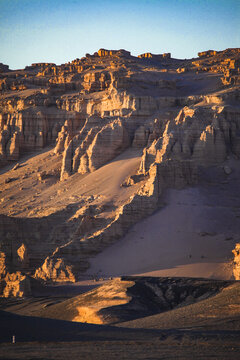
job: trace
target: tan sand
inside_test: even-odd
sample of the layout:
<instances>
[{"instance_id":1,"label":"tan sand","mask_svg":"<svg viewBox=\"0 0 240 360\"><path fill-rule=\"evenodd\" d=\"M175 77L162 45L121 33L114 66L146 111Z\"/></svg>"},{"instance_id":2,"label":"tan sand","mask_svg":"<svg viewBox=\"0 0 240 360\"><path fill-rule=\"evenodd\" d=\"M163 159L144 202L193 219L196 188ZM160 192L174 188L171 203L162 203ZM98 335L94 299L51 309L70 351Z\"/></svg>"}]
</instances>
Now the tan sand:
<instances>
[{"instance_id":1,"label":"tan sand","mask_svg":"<svg viewBox=\"0 0 240 360\"><path fill-rule=\"evenodd\" d=\"M239 222L235 217L234 210L231 206L223 203L217 204L214 196L210 198L206 189L200 187L181 190L170 190L166 197L167 205L153 215L132 227L124 238L91 260L91 267L88 273L106 276L114 276L136 274L156 276L179 276L230 279L232 275L231 261L232 257L231 251L238 236Z\"/></svg>"}]
</instances>

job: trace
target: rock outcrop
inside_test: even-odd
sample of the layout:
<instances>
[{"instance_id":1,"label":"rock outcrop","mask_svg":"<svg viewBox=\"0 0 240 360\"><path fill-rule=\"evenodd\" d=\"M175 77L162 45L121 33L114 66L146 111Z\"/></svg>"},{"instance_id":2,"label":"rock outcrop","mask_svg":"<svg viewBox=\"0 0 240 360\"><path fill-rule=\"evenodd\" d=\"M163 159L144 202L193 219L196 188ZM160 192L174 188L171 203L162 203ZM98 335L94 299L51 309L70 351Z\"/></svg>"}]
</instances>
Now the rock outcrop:
<instances>
[{"instance_id":1,"label":"rock outcrop","mask_svg":"<svg viewBox=\"0 0 240 360\"><path fill-rule=\"evenodd\" d=\"M217 51L213 50L206 50L208 51L199 52L198 55L200 57L206 57L215 56L217 53Z\"/></svg>"},{"instance_id":2,"label":"rock outcrop","mask_svg":"<svg viewBox=\"0 0 240 360\"><path fill-rule=\"evenodd\" d=\"M86 151L86 157L80 159L80 165L79 172L82 173L91 172L95 170L118 155L123 151L130 145L129 141L129 137L127 132L120 120L117 120L105 126L96 134L92 142Z\"/></svg>"},{"instance_id":3,"label":"rock outcrop","mask_svg":"<svg viewBox=\"0 0 240 360\"><path fill-rule=\"evenodd\" d=\"M128 132L127 131L120 120L116 120L100 128L97 124L97 127L90 129L85 138L84 137L84 130L70 140L67 132L64 144L63 162L62 164L61 181L76 172L83 174L88 172L92 172L121 153L123 151L130 145ZM59 152L63 148L62 146L64 137L61 135L56 147L55 152Z\"/></svg>"},{"instance_id":4,"label":"rock outcrop","mask_svg":"<svg viewBox=\"0 0 240 360\"><path fill-rule=\"evenodd\" d=\"M14 161L18 160L20 155L30 151L38 150L42 149L46 146L55 142L58 133L66 119L74 117L74 114L56 110L55 113L47 109L42 109L38 107L27 109L18 110L18 106L14 106L13 110L7 114L5 113L0 116L0 163L6 163L6 161Z\"/></svg>"},{"instance_id":5,"label":"rock outcrop","mask_svg":"<svg viewBox=\"0 0 240 360\"><path fill-rule=\"evenodd\" d=\"M233 264L233 273L234 277L236 280L240 280L240 243L237 243L234 250L232 251L234 255Z\"/></svg>"},{"instance_id":6,"label":"rock outcrop","mask_svg":"<svg viewBox=\"0 0 240 360\"><path fill-rule=\"evenodd\" d=\"M60 258L53 259L55 258L53 257L47 257L44 262L41 268L37 269L34 275L35 279L41 279L47 282L49 281L60 282L75 282L75 277L72 272L71 270L71 266L67 265L64 264L64 260Z\"/></svg>"},{"instance_id":7,"label":"rock outcrop","mask_svg":"<svg viewBox=\"0 0 240 360\"><path fill-rule=\"evenodd\" d=\"M31 285L30 278L26 275L20 271L10 272L8 270L8 259L6 259L6 255L4 252L0 252L0 297L20 297L27 296L31 295ZM18 252L21 262L25 260L24 248L19 248Z\"/></svg>"},{"instance_id":8,"label":"rock outcrop","mask_svg":"<svg viewBox=\"0 0 240 360\"><path fill-rule=\"evenodd\" d=\"M148 53L135 57L125 50L112 50L100 49L98 52L59 66L52 63L36 63L20 71L1 71L0 88L1 92L0 109L0 167L19 161L18 166L13 168L14 174L3 176L1 195L0 244L1 256L0 267L1 280L16 284L27 282L26 274L46 282L74 282L89 266L89 259L123 236L133 224L154 212L161 202L162 195L167 188L181 188L199 183L199 169L221 165L226 176L231 176L232 170L226 163L228 158L240 159L239 67L240 55L239 49L228 49L220 52L210 51L199 54L199 58L186 60L172 59L170 54L155 55ZM87 187L88 177L122 154L125 162L131 161L131 156L141 157L141 162L114 184L120 188L121 196L110 197L96 187ZM55 148L43 162L25 172L28 163L21 164L22 155L44 149L48 144ZM20 285L18 290L5 290L4 294L21 294ZM81 194L74 190L81 179L87 179L78 190ZM124 159L126 149L134 151ZM26 203L26 193L31 195Z\"/></svg>"},{"instance_id":9,"label":"rock outcrop","mask_svg":"<svg viewBox=\"0 0 240 360\"><path fill-rule=\"evenodd\" d=\"M7 297L5 298L12 297L25 297L31 295L31 291L30 280L27 276L19 272L14 272L16 273L7 273L5 277L4 278L0 280L1 294L2 297Z\"/></svg>"},{"instance_id":10,"label":"rock outcrop","mask_svg":"<svg viewBox=\"0 0 240 360\"><path fill-rule=\"evenodd\" d=\"M140 169L145 175L153 162L157 163L163 168L166 161L169 165L166 165L170 172L170 164L178 168L182 164L186 170L186 166L193 168L197 166L208 166L220 164L226 159L227 154L231 151L238 157L239 155L239 142L238 129L240 128L239 117L239 110L223 106L210 108L208 107L199 107L195 106L191 108L185 107L181 110L176 118L166 123L165 127L161 125L158 129L158 138L155 137L154 141L144 150ZM181 176L178 171L174 178L180 180Z\"/></svg>"}]
</instances>

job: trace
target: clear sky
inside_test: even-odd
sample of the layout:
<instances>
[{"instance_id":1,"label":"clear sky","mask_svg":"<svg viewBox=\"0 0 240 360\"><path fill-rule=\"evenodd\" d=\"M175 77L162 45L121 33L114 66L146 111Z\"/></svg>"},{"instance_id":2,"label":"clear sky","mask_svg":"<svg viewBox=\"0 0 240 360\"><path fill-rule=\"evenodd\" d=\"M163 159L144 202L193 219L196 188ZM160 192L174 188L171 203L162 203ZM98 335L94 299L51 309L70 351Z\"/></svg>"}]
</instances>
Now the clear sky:
<instances>
[{"instance_id":1,"label":"clear sky","mask_svg":"<svg viewBox=\"0 0 240 360\"><path fill-rule=\"evenodd\" d=\"M22 68L34 62L53 62L59 64L64 63L96 51L100 48L115 49L123 48L130 51L135 55L145 52L159 53L171 52L173 57L180 58L188 58L195 57L198 51L210 49L222 50L231 47L240 47L240 0L97 0L0 0L0 62L7 64L13 69Z\"/></svg>"}]
</instances>

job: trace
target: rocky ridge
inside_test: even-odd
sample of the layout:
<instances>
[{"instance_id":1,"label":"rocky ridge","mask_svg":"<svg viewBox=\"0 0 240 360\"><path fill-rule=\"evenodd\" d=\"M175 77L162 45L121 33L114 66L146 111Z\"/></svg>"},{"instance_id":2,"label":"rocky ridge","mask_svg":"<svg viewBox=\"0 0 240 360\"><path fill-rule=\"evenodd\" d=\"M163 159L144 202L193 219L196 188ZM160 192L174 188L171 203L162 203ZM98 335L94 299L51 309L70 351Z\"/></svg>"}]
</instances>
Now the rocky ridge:
<instances>
[{"instance_id":1,"label":"rocky ridge","mask_svg":"<svg viewBox=\"0 0 240 360\"><path fill-rule=\"evenodd\" d=\"M219 292L233 283L230 281L218 281L202 279L180 278L166 278L136 277L131 276L114 279L105 283L105 284L85 293L53 305L38 311L37 315L41 317L54 318L85 323L104 324L111 324L118 323L157 314L199 302L217 294Z\"/></svg>"},{"instance_id":2,"label":"rocky ridge","mask_svg":"<svg viewBox=\"0 0 240 360\"><path fill-rule=\"evenodd\" d=\"M86 177L130 148L142 153L140 164L121 184L128 194L123 201L104 202L99 195L86 197L59 211L53 209L44 215L44 208L30 217L20 210L17 216L7 213L8 206L4 206L1 217L1 277L4 285L13 273L22 272L16 279L26 275L45 281L76 281L81 273L88 268L88 259L122 237L133 224L154 212L161 204L161 194L168 187L180 188L198 183L198 168L221 165L228 156L240 157L239 61L240 57L239 49L228 49L224 51L202 54L197 59L183 60L173 59L168 55L134 57L124 50L114 51L100 49L98 53L58 66L54 64L38 63L18 71L0 72L0 164L4 167L12 161L17 161L28 152L38 151L56 143L50 158L58 164L52 171L37 171L38 177L36 187L40 193L44 186L61 187L57 190L60 195L66 181L71 184L75 176ZM13 176L4 180L4 194L15 180ZM24 169L16 168L13 173L21 175L24 182ZM41 254L36 248L41 241ZM50 160L46 157L46 167ZM54 230L49 233L49 225Z\"/></svg>"}]
</instances>

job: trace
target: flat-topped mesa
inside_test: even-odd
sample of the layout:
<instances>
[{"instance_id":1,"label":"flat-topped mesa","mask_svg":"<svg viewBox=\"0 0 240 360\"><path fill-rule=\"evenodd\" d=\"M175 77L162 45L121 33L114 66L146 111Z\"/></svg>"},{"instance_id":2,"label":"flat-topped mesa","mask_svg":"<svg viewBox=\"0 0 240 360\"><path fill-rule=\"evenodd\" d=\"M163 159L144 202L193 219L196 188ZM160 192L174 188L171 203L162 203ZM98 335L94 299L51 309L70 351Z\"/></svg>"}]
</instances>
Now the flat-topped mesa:
<instances>
[{"instance_id":1,"label":"flat-topped mesa","mask_svg":"<svg viewBox=\"0 0 240 360\"><path fill-rule=\"evenodd\" d=\"M198 56L201 57L206 57L215 56L217 53L217 51L213 50L206 50L208 51L198 52Z\"/></svg>"},{"instance_id":2,"label":"flat-topped mesa","mask_svg":"<svg viewBox=\"0 0 240 360\"><path fill-rule=\"evenodd\" d=\"M210 50L199 52L198 53L198 57L201 58L211 58L213 55L214 57L217 56L218 58L218 60L222 60L227 57L239 57L240 52L240 48L229 48L222 51Z\"/></svg>"},{"instance_id":3,"label":"flat-topped mesa","mask_svg":"<svg viewBox=\"0 0 240 360\"><path fill-rule=\"evenodd\" d=\"M41 62L39 63L32 63L31 66L35 68L36 67L43 67L52 66L56 66L56 64L54 63L49 63Z\"/></svg>"},{"instance_id":4,"label":"flat-topped mesa","mask_svg":"<svg viewBox=\"0 0 240 360\"><path fill-rule=\"evenodd\" d=\"M33 63L29 66L27 66L26 65L25 70L30 70L39 69L37 68L45 69L47 67L56 67L56 64L54 63L49 63L41 62L39 63Z\"/></svg>"},{"instance_id":5,"label":"flat-topped mesa","mask_svg":"<svg viewBox=\"0 0 240 360\"><path fill-rule=\"evenodd\" d=\"M120 56L124 57L128 56L127 57L131 55L131 53L130 52L123 49L117 50L107 50L102 48L100 49L99 49L97 53L99 57L114 56Z\"/></svg>"},{"instance_id":6,"label":"flat-topped mesa","mask_svg":"<svg viewBox=\"0 0 240 360\"><path fill-rule=\"evenodd\" d=\"M232 49L231 48L223 51L210 50L198 53L199 59L192 61L192 65L194 66L194 70L200 72L204 72L223 73L221 80L224 86L235 85L239 85L240 63L240 49L236 48Z\"/></svg>"},{"instance_id":7,"label":"flat-topped mesa","mask_svg":"<svg viewBox=\"0 0 240 360\"><path fill-rule=\"evenodd\" d=\"M171 57L171 53L156 54L156 55L149 52L148 52L146 53L145 53L138 55L138 58L150 58L158 60L165 59L170 59Z\"/></svg>"}]
</instances>

